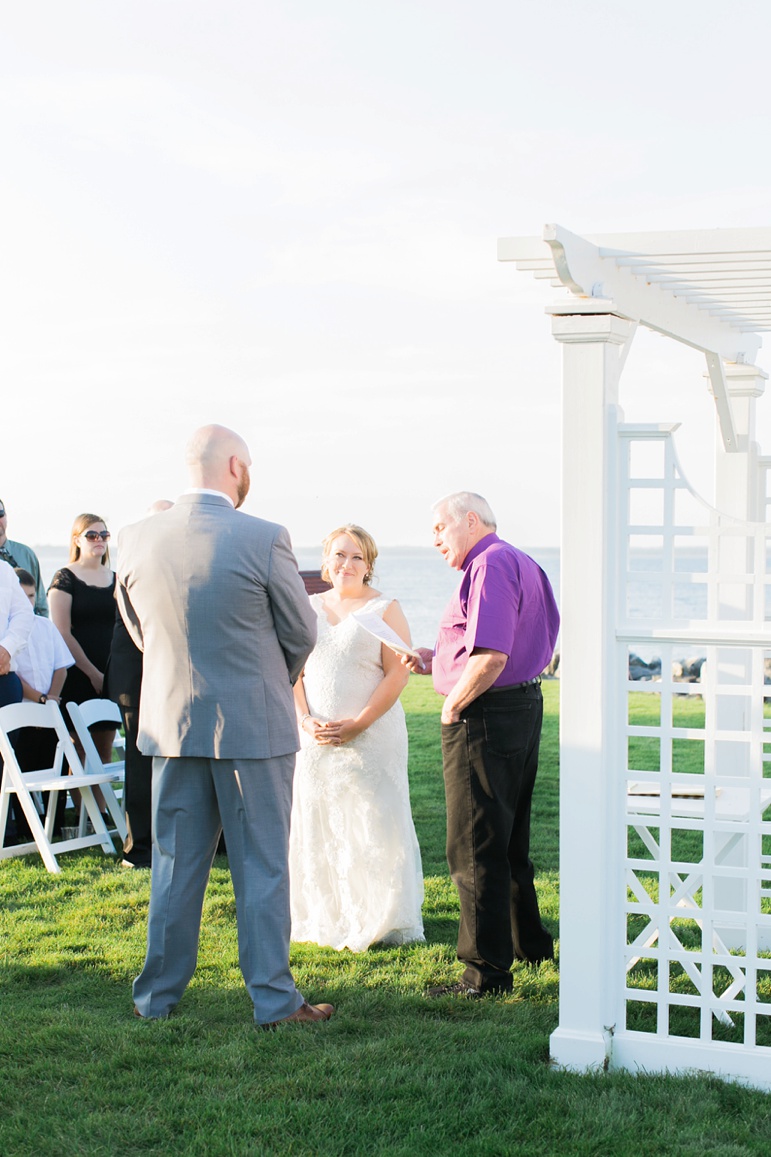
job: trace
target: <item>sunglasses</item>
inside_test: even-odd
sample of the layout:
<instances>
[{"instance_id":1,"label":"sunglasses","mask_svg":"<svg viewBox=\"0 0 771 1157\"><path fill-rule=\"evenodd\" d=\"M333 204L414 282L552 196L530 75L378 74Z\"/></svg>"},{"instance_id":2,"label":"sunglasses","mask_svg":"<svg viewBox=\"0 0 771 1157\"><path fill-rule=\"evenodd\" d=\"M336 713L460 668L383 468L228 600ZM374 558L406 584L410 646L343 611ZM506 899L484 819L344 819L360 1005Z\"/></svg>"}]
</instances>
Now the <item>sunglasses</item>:
<instances>
[{"instance_id":1,"label":"sunglasses","mask_svg":"<svg viewBox=\"0 0 771 1157\"><path fill-rule=\"evenodd\" d=\"M6 513L5 508L0 508L0 518L4 517Z\"/></svg>"},{"instance_id":2,"label":"sunglasses","mask_svg":"<svg viewBox=\"0 0 771 1157\"><path fill-rule=\"evenodd\" d=\"M85 539L90 542L95 542L99 540L104 541L109 540L111 536L109 531L98 532L89 530L89 531L84 532Z\"/></svg>"}]
</instances>

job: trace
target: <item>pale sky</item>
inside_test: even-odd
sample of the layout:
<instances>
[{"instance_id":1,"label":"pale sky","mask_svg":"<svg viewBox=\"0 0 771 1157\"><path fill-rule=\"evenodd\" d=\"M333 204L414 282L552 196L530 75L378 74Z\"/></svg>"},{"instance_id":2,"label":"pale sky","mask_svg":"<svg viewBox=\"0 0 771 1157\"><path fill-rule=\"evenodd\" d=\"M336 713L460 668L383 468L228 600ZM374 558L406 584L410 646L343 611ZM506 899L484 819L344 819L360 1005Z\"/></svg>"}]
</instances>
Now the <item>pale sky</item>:
<instances>
[{"instance_id":1,"label":"pale sky","mask_svg":"<svg viewBox=\"0 0 771 1157\"><path fill-rule=\"evenodd\" d=\"M193 428L213 420L233 427L247 439L254 463L247 511L287 524L297 546L314 544L341 521L362 523L381 544L429 545L430 503L445 492L468 487L488 497L506 537L524 547L559 543L560 360L544 309L555 293L495 257L498 236L538 235L549 221L580 233L770 225L771 188L768 59L771 5L765 0L548 0L388 0L207 0L3 0L0 51L0 191L3 227L0 368L3 386L0 494L9 508L9 536L33 544L65 542L76 513L94 510L116 531L160 497L174 498L186 485L182 449ZM643 332L636 337L623 382L623 402L630 420L680 421L682 464L700 489L709 488L713 417L701 355ZM771 447L771 388L759 406L764 451ZM767 347L757 363L771 370Z\"/></svg>"}]
</instances>

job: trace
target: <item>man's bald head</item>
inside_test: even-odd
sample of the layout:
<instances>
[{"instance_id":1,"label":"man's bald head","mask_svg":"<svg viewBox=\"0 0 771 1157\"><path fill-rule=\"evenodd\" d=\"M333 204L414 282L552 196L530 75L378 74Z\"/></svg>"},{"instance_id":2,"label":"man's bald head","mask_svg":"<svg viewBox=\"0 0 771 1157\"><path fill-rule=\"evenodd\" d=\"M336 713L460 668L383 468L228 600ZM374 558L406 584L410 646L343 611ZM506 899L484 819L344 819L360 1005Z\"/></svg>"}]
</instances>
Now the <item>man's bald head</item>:
<instances>
[{"instance_id":1,"label":"man's bald head","mask_svg":"<svg viewBox=\"0 0 771 1157\"><path fill-rule=\"evenodd\" d=\"M243 503L249 488L249 468L251 461L247 445L242 437L235 432L223 426L212 424L200 428L194 433L187 446L186 459L192 485L196 487L219 490L229 495L237 507Z\"/></svg>"}]
</instances>

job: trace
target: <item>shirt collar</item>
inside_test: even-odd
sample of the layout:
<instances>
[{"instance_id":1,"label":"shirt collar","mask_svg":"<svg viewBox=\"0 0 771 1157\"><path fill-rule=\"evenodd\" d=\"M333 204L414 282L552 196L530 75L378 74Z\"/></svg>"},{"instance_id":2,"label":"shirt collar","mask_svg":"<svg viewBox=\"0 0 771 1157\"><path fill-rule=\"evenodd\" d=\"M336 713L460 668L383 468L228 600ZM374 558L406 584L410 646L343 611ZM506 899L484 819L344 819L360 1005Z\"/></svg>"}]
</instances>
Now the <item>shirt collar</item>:
<instances>
[{"instance_id":1,"label":"shirt collar","mask_svg":"<svg viewBox=\"0 0 771 1157\"><path fill-rule=\"evenodd\" d=\"M206 494L224 498L235 510L235 504L230 496L223 492L215 489L207 488L199 488L191 487L184 491L185 494Z\"/></svg>"},{"instance_id":2,"label":"shirt collar","mask_svg":"<svg viewBox=\"0 0 771 1157\"><path fill-rule=\"evenodd\" d=\"M462 568L465 572L473 560L493 543L500 541L496 533L491 532L479 540L468 552L462 564Z\"/></svg>"}]
</instances>

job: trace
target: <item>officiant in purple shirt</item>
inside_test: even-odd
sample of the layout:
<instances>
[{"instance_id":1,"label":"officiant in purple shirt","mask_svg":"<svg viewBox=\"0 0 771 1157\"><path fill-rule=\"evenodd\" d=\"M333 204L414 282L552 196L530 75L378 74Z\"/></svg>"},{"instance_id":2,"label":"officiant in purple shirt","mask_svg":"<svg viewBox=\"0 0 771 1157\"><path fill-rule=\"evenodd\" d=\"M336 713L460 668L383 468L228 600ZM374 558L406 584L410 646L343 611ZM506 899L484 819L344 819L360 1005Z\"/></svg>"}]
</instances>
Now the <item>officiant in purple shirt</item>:
<instances>
[{"instance_id":1,"label":"officiant in purple shirt","mask_svg":"<svg viewBox=\"0 0 771 1157\"><path fill-rule=\"evenodd\" d=\"M486 501L479 495L462 491L442 499L434 508L433 542L450 566L462 572L461 583L442 616L435 652L420 650L426 673L432 672L436 690L445 697L442 713L442 748L447 810L447 856L451 875L459 893L461 911L457 955L466 968L459 982L428 989L428 996L456 995L470 998L511 990L513 959L535 964L553 957L553 938L541 921L529 848L531 800L536 777L543 711L540 675L552 659L559 627L559 615L549 580L533 559L497 537L495 517ZM415 671L420 665L404 660Z\"/></svg>"}]
</instances>

